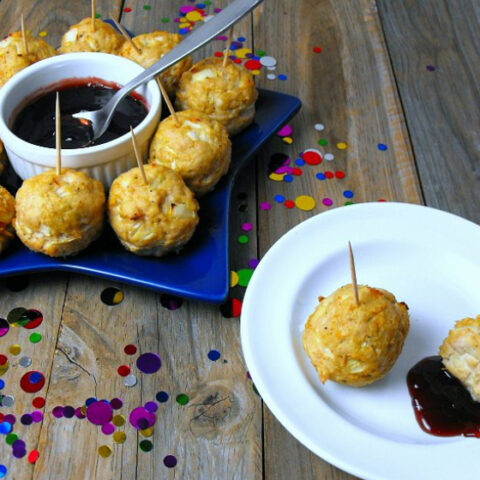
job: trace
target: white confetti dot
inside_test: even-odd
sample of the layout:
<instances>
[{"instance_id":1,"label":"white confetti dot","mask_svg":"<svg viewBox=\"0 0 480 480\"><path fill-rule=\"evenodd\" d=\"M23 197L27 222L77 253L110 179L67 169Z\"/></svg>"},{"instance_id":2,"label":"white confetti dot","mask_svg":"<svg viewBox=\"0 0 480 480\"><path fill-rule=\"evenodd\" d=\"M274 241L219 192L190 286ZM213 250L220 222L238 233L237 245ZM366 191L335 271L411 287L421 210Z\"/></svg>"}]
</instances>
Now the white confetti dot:
<instances>
[{"instance_id":1,"label":"white confetti dot","mask_svg":"<svg viewBox=\"0 0 480 480\"><path fill-rule=\"evenodd\" d=\"M316 125L315 123L315 127L314 125L315 130L319 131L323 131L325 127L323 124L319 123L317 123Z\"/></svg>"},{"instance_id":2,"label":"white confetti dot","mask_svg":"<svg viewBox=\"0 0 480 480\"><path fill-rule=\"evenodd\" d=\"M276 63L277 65L277 60L273 57L269 56L265 56L260 59L260 62L263 66L268 67L275 67Z\"/></svg>"},{"instance_id":3,"label":"white confetti dot","mask_svg":"<svg viewBox=\"0 0 480 480\"><path fill-rule=\"evenodd\" d=\"M14 397L10 395L4 395L2 399L2 406L6 407L10 407L13 406L14 402Z\"/></svg>"},{"instance_id":4,"label":"white confetti dot","mask_svg":"<svg viewBox=\"0 0 480 480\"><path fill-rule=\"evenodd\" d=\"M276 70L276 67L274 66L270 66L272 67L267 67L268 70L272 71Z\"/></svg>"},{"instance_id":5,"label":"white confetti dot","mask_svg":"<svg viewBox=\"0 0 480 480\"><path fill-rule=\"evenodd\" d=\"M267 74L267 79L271 80L275 80L276 79L276 75L274 74Z\"/></svg>"},{"instance_id":6,"label":"white confetti dot","mask_svg":"<svg viewBox=\"0 0 480 480\"><path fill-rule=\"evenodd\" d=\"M126 387L132 387L136 385L137 383L137 379L135 375L131 374L127 375L129 376L126 376L123 382Z\"/></svg>"},{"instance_id":7,"label":"white confetti dot","mask_svg":"<svg viewBox=\"0 0 480 480\"><path fill-rule=\"evenodd\" d=\"M334 160L335 157L334 156L332 153L326 153L323 157L325 160L330 161Z\"/></svg>"},{"instance_id":8,"label":"white confetti dot","mask_svg":"<svg viewBox=\"0 0 480 480\"><path fill-rule=\"evenodd\" d=\"M19 365L25 368L28 367L32 364L32 359L29 357L25 357L27 356L23 357L19 360Z\"/></svg>"}]
</instances>

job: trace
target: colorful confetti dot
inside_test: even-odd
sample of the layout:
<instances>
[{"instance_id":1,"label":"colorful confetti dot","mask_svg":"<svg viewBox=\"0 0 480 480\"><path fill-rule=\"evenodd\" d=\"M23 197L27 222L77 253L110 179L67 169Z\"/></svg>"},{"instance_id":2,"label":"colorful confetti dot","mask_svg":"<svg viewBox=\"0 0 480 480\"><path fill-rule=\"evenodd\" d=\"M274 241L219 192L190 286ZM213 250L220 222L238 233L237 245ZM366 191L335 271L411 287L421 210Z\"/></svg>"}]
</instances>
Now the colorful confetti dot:
<instances>
[{"instance_id":1,"label":"colorful confetti dot","mask_svg":"<svg viewBox=\"0 0 480 480\"><path fill-rule=\"evenodd\" d=\"M237 272L233 271L231 271L230 274L230 287L234 287L238 284L238 280L239 278Z\"/></svg>"},{"instance_id":2,"label":"colorful confetti dot","mask_svg":"<svg viewBox=\"0 0 480 480\"><path fill-rule=\"evenodd\" d=\"M42 397L35 397L32 401L32 406L37 409L42 408L45 406L45 399Z\"/></svg>"},{"instance_id":3,"label":"colorful confetti dot","mask_svg":"<svg viewBox=\"0 0 480 480\"><path fill-rule=\"evenodd\" d=\"M112 306L120 304L124 300L124 296L123 292L119 289L114 287L108 287L101 292L101 299L103 303L107 305Z\"/></svg>"},{"instance_id":4,"label":"colorful confetti dot","mask_svg":"<svg viewBox=\"0 0 480 480\"><path fill-rule=\"evenodd\" d=\"M183 406L188 404L189 402L189 398L187 394L181 393L176 396L176 400L178 404Z\"/></svg>"},{"instance_id":5,"label":"colorful confetti dot","mask_svg":"<svg viewBox=\"0 0 480 480\"><path fill-rule=\"evenodd\" d=\"M135 375L131 374L124 378L123 384L127 387L134 387L137 383L137 378Z\"/></svg>"},{"instance_id":6,"label":"colorful confetti dot","mask_svg":"<svg viewBox=\"0 0 480 480\"><path fill-rule=\"evenodd\" d=\"M428 71L435 71L435 66L431 65L427 65L426 68Z\"/></svg>"},{"instance_id":7,"label":"colorful confetti dot","mask_svg":"<svg viewBox=\"0 0 480 480\"><path fill-rule=\"evenodd\" d=\"M9 347L9 353L15 356L21 353L21 346L18 344L14 344Z\"/></svg>"},{"instance_id":8,"label":"colorful confetti dot","mask_svg":"<svg viewBox=\"0 0 480 480\"><path fill-rule=\"evenodd\" d=\"M257 258L253 258L248 261L248 266L253 269L257 267L259 263L259 260Z\"/></svg>"},{"instance_id":9,"label":"colorful confetti dot","mask_svg":"<svg viewBox=\"0 0 480 480\"><path fill-rule=\"evenodd\" d=\"M151 10L152 6L151 8L151 5L147 4L143 6L143 9L149 11L147 10Z\"/></svg>"},{"instance_id":10,"label":"colorful confetti dot","mask_svg":"<svg viewBox=\"0 0 480 480\"><path fill-rule=\"evenodd\" d=\"M123 10L123 12L128 13L132 11L133 10L129 7L125 7Z\"/></svg>"},{"instance_id":11,"label":"colorful confetti dot","mask_svg":"<svg viewBox=\"0 0 480 480\"><path fill-rule=\"evenodd\" d=\"M228 318L236 318L240 316L242 308L242 303L240 299L234 298L230 298L220 306L220 311L223 317Z\"/></svg>"},{"instance_id":12,"label":"colorful confetti dot","mask_svg":"<svg viewBox=\"0 0 480 480\"><path fill-rule=\"evenodd\" d=\"M238 271L239 280L238 284L243 287L247 286L250 280L253 273L253 269L242 269Z\"/></svg>"},{"instance_id":13,"label":"colorful confetti dot","mask_svg":"<svg viewBox=\"0 0 480 480\"><path fill-rule=\"evenodd\" d=\"M139 370L145 374L152 374L157 372L161 367L161 360L158 354L152 352L148 352L141 355L137 358L136 365Z\"/></svg>"},{"instance_id":14,"label":"colorful confetti dot","mask_svg":"<svg viewBox=\"0 0 480 480\"><path fill-rule=\"evenodd\" d=\"M261 202L260 204L260 208L261 210L265 210L266 211L271 209L271 204L268 202Z\"/></svg>"},{"instance_id":15,"label":"colorful confetti dot","mask_svg":"<svg viewBox=\"0 0 480 480\"><path fill-rule=\"evenodd\" d=\"M308 149L308 150L303 151L302 158L307 164L312 165L317 165L321 163L322 161L322 156L320 151L315 149Z\"/></svg>"},{"instance_id":16,"label":"colorful confetti dot","mask_svg":"<svg viewBox=\"0 0 480 480\"><path fill-rule=\"evenodd\" d=\"M247 232L251 230L252 230L253 227L251 223L243 223L241 227L243 231L247 231Z\"/></svg>"},{"instance_id":17,"label":"colorful confetti dot","mask_svg":"<svg viewBox=\"0 0 480 480\"><path fill-rule=\"evenodd\" d=\"M36 332L35 332L31 334L29 338L30 342L36 344L34 343L38 343L42 340L42 336L40 333Z\"/></svg>"},{"instance_id":18,"label":"colorful confetti dot","mask_svg":"<svg viewBox=\"0 0 480 480\"><path fill-rule=\"evenodd\" d=\"M284 204L285 207L289 209L290 209L294 208L295 204L294 202L290 200L286 200Z\"/></svg>"},{"instance_id":19,"label":"colorful confetti dot","mask_svg":"<svg viewBox=\"0 0 480 480\"><path fill-rule=\"evenodd\" d=\"M325 128L324 124L318 123L314 125L315 130L319 131L323 131Z\"/></svg>"},{"instance_id":20,"label":"colorful confetti dot","mask_svg":"<svg viewBox=\"0 0 480 480\"><path fill-rule=\"evenodd\" d=\"M45 31L41 31L40 33L39 31L39 36L41 37L45 37L47 36L47 32Z\"/></svg>"},{"instance_id":21,"label":"colorful confetti dot","mask_svg":"<svg viewBox=\"0 0 480 480\"><path fill-rule=\"evenodd\" d=\"M112 421L113 425L117 427L120 427L124 425L126 419L124 415L118 414L114 416L113 415Z\"/></svg>"},{"instance_id":22,"label":"colorful confetti dot","mask_svg":"<svg viewBox=\"0 0 480 480\"><path fill-rule=\"evenodd\" d=\"M161 403L164 403L168 401L169 397L168 393L165 391L159 391L156 395L156 400Z\"/></svg>"},{"instance_id":23,"label":"colorful confetti dot","mask_svg":"<svg viewBox=\"0 0 480 480\"><path fill-rule=\"evenodd\" d=\"M129 344L125 346L124 349L125 354L129 355L133 355L136 354L137 350L137 348L136 346L132 344Z\"/></svg>"},{"instance_id":24,"label":"colorful confetti dot","mask_svg":"<svg viewBox=\"0 0 480 480\"><path fill-rule=\"evenodd\" d=\"M219 360L221 355L219 351L215 350L210 350L207 355L208 357L211 361L215 361Z\"/></svg>"},{"instance_id":25,"label":"colorful confetti dot","mask_svg":"<svg viewBox=\"0 0 480 480\"><path fill-rule=\"evenodd\" d=\"M114 431L113 438L114 442L118 444L123 444L126 440L126 435L124 432L120 431L116 431L115 433Z\"/></svg>"},{"instance_id":26,"label":"colorful confetti dot","mask_svg":"<svg viewBox=\"0 0 480 480\"><path fill-rule=\"evenodd\" d=\"M168 468L174 468L177 464L177 460L175 456L173 455L167 455L163 460L164 465Z\"/></svg>"},{"instance_id":27,"label":"colorful confetti dot","mask_svg":"<svg viewBox=\"0 0 480 480\"><path fill-rule=\"evenodd\" d=\"M343 196L346 198L353 198L354 194L353 192L349 190L346 190L343 192Z\"/></svg>"},{"instance_id":28,"label":"colorful confetti dot","mask_svg":"<svg viewBox=\"0 0 480 480\"><path fill-rule=\"evenodd\" d=\"M165 17L164 16L161 20L162 23L167 23L169 22L169 18Z\"/></svg>"},{"instance_id":29,"label":"colorful confetti dot","mask_svg":"<svg viewBox=\"0 0 480 480\"><path fill-rule=\"evenodd\" d=\"M131 371L129 366L127 365L122 365L118 367L117 371L120 376L125 377L129 375Z\"/></svg>"},{"instance_id":30,"label":"colorful confetti dot","mask_svg":"<svg viewBox=\"0 0 480 480\"><path fill-rule=\"evenodd\" d=\"M378 150L383 151L387 150L388 149L387 145L380 143L377 146Z\"/></svg>"},{"instance_id":31,"label":"colorful confetti dot","mask_svg":"<svg viewBox=\"0 0 480 480\"><path fill-rule=\"evenodd\" d=\"M316 178L319 180L325 180L326 178L324 173L323 172L319 172L316 174Z\"/></svg>"},{"instance_id":32,"label":"colorful confetti dot","mask_svg":"<svg viewBox=\"0 0 480 480\"><path fill-rule=\"evenodd\" d=\"M305 211L309 211L313 209L316 205L316 203L313 197L306 195L299 195L295 200L295 205L301 210Z\"/></svg>"},{"instance_id":33,"label":"colorful confetti dot","mask_svg":"<svg viewBox=\"0 0 480 480\"><path fill-rule=\"evenodd\" d=\"M239 235L237 239L238 243L243 244L247 244L249 241L249 237L246 235Z\"/></svg>"},{"instance_id":34,"label":"colorful confetti dot","mask_svg":"<svg viewBox=\"0 0 480 480\"><path fill-rule=\"evenodd\" d=\"M316 53L320 53L322 52L322 48L318 46L314 46L313 49L314 52Z\"/></svg>"},{"instance_id":35,"label":"colorful confetti dot","mask_svg":"<svg viewBox=\"0 0 480 480\"><path fill-rule=\"evenodd\" d=\"M1 337L5 336L8 332L10 327L9 323L6 319L0 318L0 337Z\"/></svg>"},{"instance_id":36,"label":"colorful confetti dot","mask_svg":"<svg viewBox=\"0 0 480 480\"><path fill-rule=\"evenodd\" d=\"M348 145L344 142L338 142L337 145L336 145L339 150L343 150L347 148Z\"/></svg>"},{"instance_id":37,"label":"colorful confetti dot","mask_svg":"<svg viewBox=\"0 0 480 480\"><path fill-rule=\"evenodd\" d=\"M4 478L8 471L7 467L5 465L1 464L0 465L0 478ZM165 464L165 460L164 458L164 462ZM167 466L166 463L165 465Z\"/></svg>"},{"instance_id":38,"label":"colorful confetti dot","mask_svg":"<svg viewBox=\"0 0 480 480\"><path fill-rule=\"evenodd\" d=\"M277 136L284 137L290 136L292 133L292 127L289 125L284 125L277 133L276 132Z\"/></svg>"},{"instance_id":39,"label":"colorful confetti dot","mask_svg":"<svg viewBox=\"0 0 480 480\"><path fill-rule=\"evenodd\" d=\"M323 199L322 202L325 206L331 206L333 203L332 199L331 199L327 197Z\"/></svg>"},{"instance_id":40,"label":"colorful confetti dot","mask_svg":"<svg viewBox=\"0 0 480 480\"><path fill-rule=\"evenodd\" d=\"M335 177L339 179L341 179L345 178L346 175L345 172L341 171L336 171L335 173Z\"/></svg>"},{"instance_id":41,"label":"colorful confetti dot","mask_svg":"<svg viewBox=\"0 0 480 480\"><path fill-rule=\"evenodd\" d=\"M293 176L289 174L285 174L283 178L283 181L287 183L289 183L293 182Z\"/></svg>"},{"instance_id":42,"label":"colorful confetti dot","mask_svg":"<svg viewBox=\"0 0 480 480\"><path fill-rule=\"evenodd\" d=\"M42 389L45 383L45 378L41 372L35 371L26 372L22 377L20 381L20 385L22 389L26 392L31 393L35 393Z\"/></svg>"},{"instance_id":43,"label":"colorful confetti dot","mask_svg":"<svg viewBox=\"0 0 480 480\"><path fill-rule=\"evenodd\" d=\"M325 139L322 138L318 140L318 144L322 146L324 146L328 145L328 141Z\"/></svg>"},{"instance_id":44,"label":"colorful confetti dot","mask_svg":"<svg viewBox=\"0 0 480 480\"><path fill-rule=\"evenodd\" d=\"M282 195L278 195L280 194L274 196L274 200L278 203L283 203L285 199L286 198Z\"/></svg>"},{"instance_id":45,"label":"colorful confetti dot","mask_svg":"<svg viewBox=\"0 0 480 480\"><path fill-rule=\"evenodd\" d=\"M112 449L110 446L106 445L103 445L98 448L98 453L101 457L106 458L107 458L111 455L112 451Z\"/></svg>"},{"instance_id":46,"label":"colorful confetti dot","mask_svg":"<svg viewBox=\"0 0 480 480\"><path fill-rule=\"evenodd\" d=\"M282 81L286 81L287 79L287 75L283 74L279 74L281 75L278 75L278 79Z\"/></svg>"},{"instance_id":47,"label":"colorful confetti dot","mask_svg":"<svg viewBox=\"0 0 480 480\"><path fill-rule=\"evenodd\" d=\"M328 161L333 161L335 157L334 156L332 153L326 153L323 158Z\"/></svg>"},{"instance_id":48,"label":"colorful confetti dot","mask_svg":"<svg viewBox=\"0 0 480 480\"><path fill-rule=\"evenodd\" d=\"M272 73L268 73L270 74L267 74L267 79L270 80L274 80L276 79L276 75Z\"/></svg>"}]
</instances>

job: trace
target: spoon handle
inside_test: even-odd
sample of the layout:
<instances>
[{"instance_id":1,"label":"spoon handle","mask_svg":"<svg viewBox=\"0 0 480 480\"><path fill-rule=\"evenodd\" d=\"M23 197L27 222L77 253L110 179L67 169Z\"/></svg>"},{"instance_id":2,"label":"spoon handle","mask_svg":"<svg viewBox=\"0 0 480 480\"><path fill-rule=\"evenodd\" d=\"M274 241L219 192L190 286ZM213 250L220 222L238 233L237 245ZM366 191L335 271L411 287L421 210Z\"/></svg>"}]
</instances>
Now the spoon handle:
<instances>
[{"instance_id":1,"label":"spoon handle","mask_svg":"<svg viewBox=\"0 0 480 480\"><path fill-rule=\"evenodd\" d=\"M191 33L180 43L170 51L164 55L161 59L133 79L117 92L112 98L111 103L115 98L115 104L119 101L127 94L140 85L150 80L199 48L230 27L264 0L235 0L218 14L207 22L201 27Z\"/></svg>"}]
</instances>

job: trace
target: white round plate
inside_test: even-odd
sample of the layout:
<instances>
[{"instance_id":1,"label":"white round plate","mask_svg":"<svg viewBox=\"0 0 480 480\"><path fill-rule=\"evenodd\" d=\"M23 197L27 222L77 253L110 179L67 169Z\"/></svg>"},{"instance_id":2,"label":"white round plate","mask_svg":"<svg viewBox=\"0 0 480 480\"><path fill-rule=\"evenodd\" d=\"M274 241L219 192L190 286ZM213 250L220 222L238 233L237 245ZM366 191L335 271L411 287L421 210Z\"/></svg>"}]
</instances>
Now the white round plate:
<instances>
[{"instance_id":1,"label":"white round plate","mask_svg":"<svg viewBox=\"0 0 480 480\"><path fill-rule=\"evenodd\" d=\"M350 473L369 480L450 480L455 478L478 480L480 468L480 440L473 438L432 436L422 431L416 421L406 383L407 372L419 359L437 354L439 346L457 319L480 314L480 226L452 214L421 206L397 203L367 203L338 208L322 213L302 223L283 236L268 252L257 267L246 292L241 317L241 340L248 369L261 396L278 420L306 447L329 462ZM305 322L316 306L318 295L327 296L340 286L350 282L347 243L350 239L353 245L358 283L387 289L410 307L410 330L402 353L392 370L383 380L362 388L353 388L328 382L323 386L303 349L301 339Z\"/></svg>"}]
</instances>

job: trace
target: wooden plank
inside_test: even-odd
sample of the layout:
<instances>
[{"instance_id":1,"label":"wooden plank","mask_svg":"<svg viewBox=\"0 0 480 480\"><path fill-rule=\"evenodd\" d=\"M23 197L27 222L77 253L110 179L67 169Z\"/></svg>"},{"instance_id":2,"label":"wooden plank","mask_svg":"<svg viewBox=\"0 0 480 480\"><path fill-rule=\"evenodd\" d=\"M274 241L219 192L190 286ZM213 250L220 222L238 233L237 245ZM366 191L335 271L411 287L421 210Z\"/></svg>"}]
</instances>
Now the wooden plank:
<instances>
[{"instance_id":1,"label":"wooden plank","mask_svg":"<svg viewBox=\"0 0 480 480\"><path fill-rule=\"evenodd\" d=\"M479 131L480 121L478 79L480 75L480 40L478 34L480 27L480 3L474 0L437 0L395 2L379 0L378 4L398 86L404 108L426 201L428 205L455 213L480 223L480 178Z\"/></svg>"},{"instance_id":2,"label":"wooden plank","mask_svg":"<svg viewBox=\"0 0 480 480\"><path fill-rule=\"evenodd\" d=\"M3 37L12 31L16 31L20 30L20 16L23 12L25 20L25 27L35 35L43 31L48 35L43 38L54 47L59 47L61 37L68 28L82 19L90 15L91 10L90 1L64 2L57 0L38 0L33 2L26 0L3 0L0 4L0 9L2 21L0 23L0 36ZM122 0L97 0L96 5L97 13L101 13L104 18L111 12L119 18Z\"/></svg>"},{"instance_id":3,"label":"wooden plank","mask_svg":"<svg viewBox=\"0 0 480 480\"><path fill-rule=\"evenodd\" d=\"M6 318L10 310L17 307L23 307L29 309L36 309L43 313L44 321L38 328L31 330L20 327L11 327L8 333L0 339L0 353L7 356L10 366L7 372L1 377L5 384L2 394L14 396L14 405L10 407L0 407L1 413L5 415L12 414L17 418L13 431L26 442L27 452L38 448L41 427L42 423L33 423L28 426L21 424L20 417L25 413L29 413L35 410L31 403L34 396L46 396L52 373L52 362L63 310L67 284L66 277L60 274L38 274L30 277L28 288L17 292L13 292L7 289L5 279L1 281L0 295L1 317ZM20 480L31 478L34 466L28 463L25 458L20 460L13 457L11 447L5 443L3 435L0 445L1 461L9 470L9 477ZM41 372L46 378L45 386L36 394L25 393L20 386L20 379L26 372L33 370ZM33 331L42 334L42 340L38 343L30 343L29 338ZM19 360L23 357L29 357L32 361L31 366L27 368L19 365ZM21 346L21 352L17 355L12 355L8 349L13 345Z\"/></svg>"},{"instance_id":4,"label":"wooden plank","mask_svg":"<svg viewBox=\"0 0 480 480\"><path fill-rule=\"evenodd\" d=\"M284 0L276 2L265 2L255 14L255 47L278 59L276 74L286 74L288 78L284 81L266 79L267 70L260 78L260 85L272 89L281 90L300 97L303 103L302 109L292 122L294 143L288 147L279 138L272 140L264 151L258 168L259 202L265 201L273 205L270 211L259 210L258 219L261 256L283 234L301 221L327 209L321 201L329 197L335 207L345 204L343 193L347 189L354 192L353 202L385 200L421 203L422 199L410 145L377 13L373 3L366 0L354 2L347 0L307 0L293 4ZM278 423L265 406L264 417L265 479L320 478L348 479L352 477L328 465L294 440ZM268 164L270 155L276 152L284 152L293 160L306 148L319 148L318 141L322 138L328 141L323 153L332 153L335 158L316 167L304 165L303 174L290 183L268 180ZM277 193L292 201L300 194L312 195L316 201L316 207L308 212L295 209L288 210L273 200ZM319 181L314 174L328 170L346 172L346 178ZM349 146L342 151L335 146L342 141ZM325 126L324 131L316 131L314 126L318 122ZM387 145L388 150L380 151L377 146L381 143ZM321 53L312 52L315 46L321 47Z\"/></svg>"}]
</instances>

